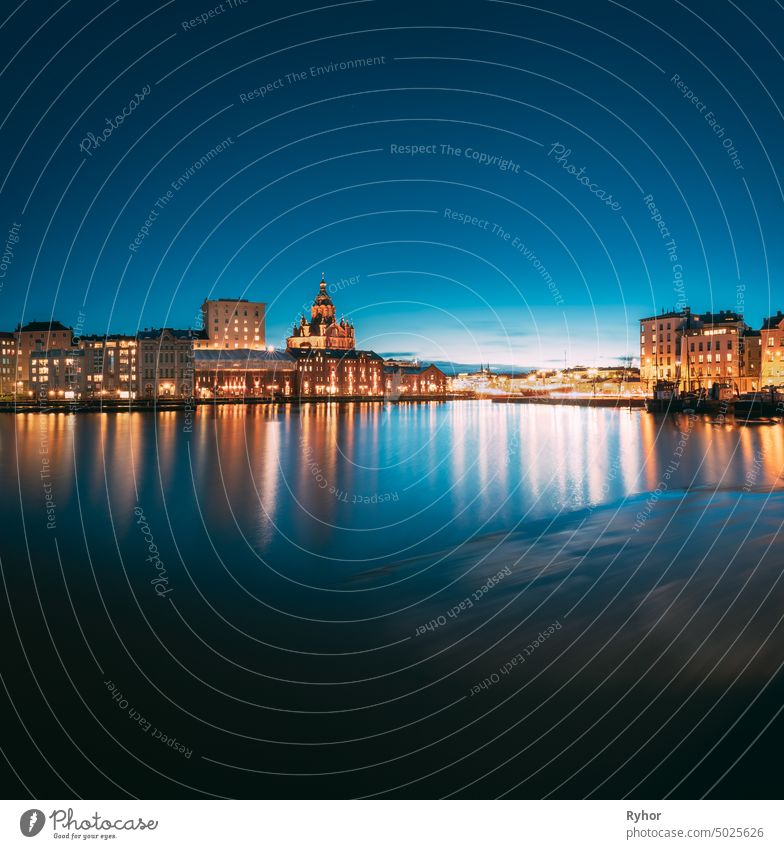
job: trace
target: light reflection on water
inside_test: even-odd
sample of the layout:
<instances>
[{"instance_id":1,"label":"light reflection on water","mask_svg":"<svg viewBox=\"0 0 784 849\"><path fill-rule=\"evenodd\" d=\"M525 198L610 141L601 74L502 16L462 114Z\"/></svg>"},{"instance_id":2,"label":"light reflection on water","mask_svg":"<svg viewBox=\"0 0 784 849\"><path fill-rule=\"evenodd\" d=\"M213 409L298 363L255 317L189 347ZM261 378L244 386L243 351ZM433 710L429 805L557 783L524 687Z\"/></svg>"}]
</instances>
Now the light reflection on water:
<instances>
[{"instance_id":1,"label":"light reflection on water","mask_svg":"<svg viewBox=\"0 0 784 849\"><path fill-rule=\"evenodd\" d=\"M69 504L77 474L88 509L102 509L108 495L114 513L126 516L137 491L142 502L153 494L175 515L195 498L211 536L219 542L226 528L234 524L261 553L274 553L282 537L309 554L351 562L396 557L460 541L481 527L487 532L505 530L528 521L617 502L657 488L667 468L678 462L668 481L668 490L700 488L743 489L753 468L755 488L781 487L784 447L780 426L717 426L707 419L694 419L681 457L677 444L690 425L685 415L663 419L638 411L468 402L418 405L309 404L199 409L189 433L178 413L63 416L24 415L2 419L3 456L15 453L23 483L38 463L42 434L48 441L61 500Z\"/></svg>"},{"instance_id":2,"label":"light reflection on water","mask_svg":"<svg viewBox=\"0 0 784 849\"><path fill-rule=\"evenodd\" d=\"M371 743L340 748L339 764L356 764L359 773L309 785L242 772L212 774L201 762L187 781L234 795L362 795L416 779L439 763L445 770L435 784L417 787L414 796L452 792L544 734L542 746L477 788L480 796L501 792L541 768L522 795L540 796L556 787L567 798L588 793L634 753L634 770L620 771L605 788L607 795L623 795L645 778L642 797L668 792L771 679L782 661L780 566L784 442L781 425L744 427L681 416L661 418L638 411L458 402L396 405L332 404L200 408L189 425L180 413L0 417L0 455L7 484L0 508L3 573L36 641L43 632L35 617L36 599L51 610L63 653L87 693L95 684L81 634L70 628L53 540L58 539L69 595L100 660L113 680L134 681L127 647L159 687L198 716L192 721L137 682L135 701L210 758L250 768L262 763L273 772L334 772L334 749L263 746L257 738L321 741L376 734ZM476 682L493 673L557 619L562 628L514 678L476 699L466 697ZM134 507L143 508L171 581L170 609L151 591L147 550L134 520ZM56 499L57 530L45 529L40 474L43 444L50 459ZM503 582L452 622L446 612L506 568ZM634 727L622 747L609 747L600 771L577 772L629 722ZM459 751L470 752L508 728L511 735L456 771L447 768ZM362 765L414 752L455 731L445 744L365 776ZM682 792L703 793L723 767L709 763ZM171 789L140 776L135 791L164 797ZM415 637L418 627L441 615L448 625L426 637ZM671 744L690 739L660 774L655 769ZM607 714L612 721L583 738L578 735ZM234 738L199 723L201 719L245 736ZM657 736L662 716L673 717L664 741ZM409 732L386 739L385 731L409 722ZM647 515L646 502L663 481L667 483ZM102 617L109 610L123 649ZM62 707L78 726L81 707ZM561 757L565 739L584 741ZM36 660L50 675L51 652ZM708 714L712 720L691 737L692 729ZM175 656L201 687L169 660Z\"/></svg>"}]
</instances>

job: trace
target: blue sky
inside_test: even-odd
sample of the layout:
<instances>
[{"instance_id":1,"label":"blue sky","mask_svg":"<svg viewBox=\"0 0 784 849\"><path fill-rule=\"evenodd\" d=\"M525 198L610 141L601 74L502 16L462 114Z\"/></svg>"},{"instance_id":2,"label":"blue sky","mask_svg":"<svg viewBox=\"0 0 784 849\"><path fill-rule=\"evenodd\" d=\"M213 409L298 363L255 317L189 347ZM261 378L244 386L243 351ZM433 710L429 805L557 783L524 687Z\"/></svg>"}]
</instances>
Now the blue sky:
<instances>
[{"instance_id":1,"label":"blue sky","mask_svg":"<svg viewBox=\"0 0 784 849\"><path fill-rule=\"evenodd\" d=\"M315 295L322 271L333 284L336 307L355 321L360 346L430 359L541 366L566 362L607 363L638 350L637 318L685 302L697 310L738 308L753 327L783 305L781 222L781 39L772 23L776 5L764 1L742 11L728 3L547 3L547 11L501 2L433 3L354 2L316 8L303 3L119 2L79 2L56 11L26 4L5 20L0 243L6 245L0 302L3 329L50 316L93 332L131 332L145 326L192 326L204 296L245 297L268 302L267 339L280 345L300 310ZM18 243L6 236L18 224Z\"/></svg>"}]
</instances>

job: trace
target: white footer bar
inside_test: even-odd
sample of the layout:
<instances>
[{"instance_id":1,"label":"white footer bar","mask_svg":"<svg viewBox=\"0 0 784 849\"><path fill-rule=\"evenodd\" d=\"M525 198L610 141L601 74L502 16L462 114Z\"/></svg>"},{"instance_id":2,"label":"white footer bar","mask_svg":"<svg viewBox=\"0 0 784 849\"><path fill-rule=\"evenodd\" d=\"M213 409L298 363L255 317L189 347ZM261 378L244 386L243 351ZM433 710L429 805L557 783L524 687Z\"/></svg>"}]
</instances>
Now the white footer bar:
<instances>
[{"instance_id":1,"label":"white footer bar","mask_svg":"<svg viewBox=\"0 0 784 849\"><path fill-rule=\"evenodd\" d=\"M318 847L322 849L413 849L437 847L456 849L519 849L530 847L552 847L568 849L607 849L611 847L697 847L701 846L752 847L784 847L784 816L781 802L771 801L396 801L111 801L0 801L0 847L81 844L126 847L213 847Z\"/></svg>"}]
</instances>

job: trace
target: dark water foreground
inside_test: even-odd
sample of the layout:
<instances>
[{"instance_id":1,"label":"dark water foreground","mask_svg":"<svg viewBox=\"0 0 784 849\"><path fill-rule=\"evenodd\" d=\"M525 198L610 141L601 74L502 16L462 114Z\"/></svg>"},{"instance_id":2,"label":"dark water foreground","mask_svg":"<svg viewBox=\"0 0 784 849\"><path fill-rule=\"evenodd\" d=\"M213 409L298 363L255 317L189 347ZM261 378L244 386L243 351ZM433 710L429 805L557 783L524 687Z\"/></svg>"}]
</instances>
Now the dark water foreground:
<instances>
[{"instance_id":1,"label":"dark water foreground","mask_svg":"<svg viewBox=\"0 0 784 849\"><path fill-rule=\"evenodd\" d=\"M736 427L683 417L659 418L637 411L475 404L234 408L183 414L0 417L2 604L3 771L9 796L71 797L274 796L490 796L781 797L780 752L784 727L784 585L784 429L780 426Z\"/></svg>"}]
</instances>

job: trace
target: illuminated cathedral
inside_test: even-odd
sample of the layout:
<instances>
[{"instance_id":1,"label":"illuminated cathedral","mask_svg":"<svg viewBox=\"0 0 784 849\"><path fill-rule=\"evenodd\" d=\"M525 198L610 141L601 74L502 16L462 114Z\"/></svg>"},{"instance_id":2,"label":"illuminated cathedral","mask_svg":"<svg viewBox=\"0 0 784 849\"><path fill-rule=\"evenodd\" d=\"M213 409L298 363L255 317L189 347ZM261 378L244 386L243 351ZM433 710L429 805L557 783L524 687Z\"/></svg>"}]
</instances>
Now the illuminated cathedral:
<instances>
[{"instance_id":1,"label":"illuminated cathedral","mask_svg":"<svg viewBox=\"0 0 784 849\"><path fill-rule=\"evenodd\" d=\"M303 313L298 324L294 325L291 336L287 340L287 348L292 349L302 349L300 348L350 350L355 349L355 336L353 324L343 318L337 322L335 307L327 292L327 284L322 275L318 293L311 308L311 317L309 321Z\"/></svg>"}]
</instances>

